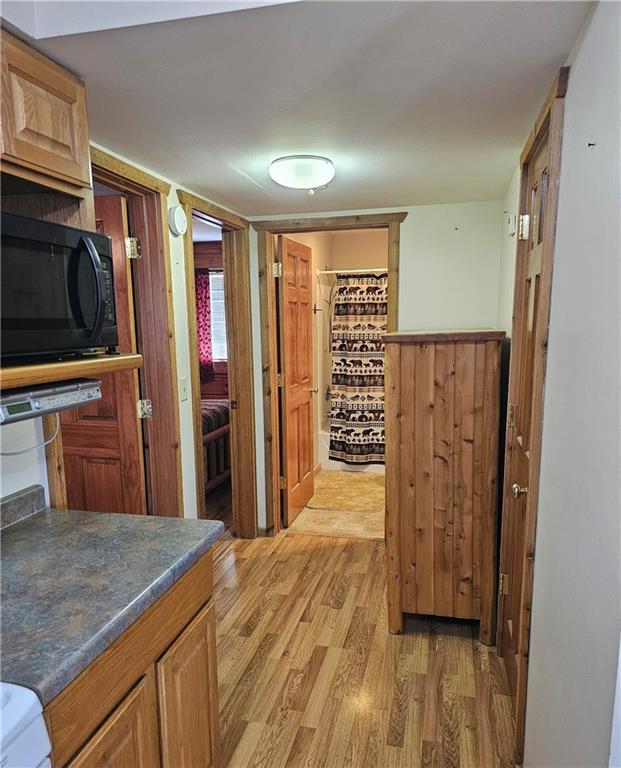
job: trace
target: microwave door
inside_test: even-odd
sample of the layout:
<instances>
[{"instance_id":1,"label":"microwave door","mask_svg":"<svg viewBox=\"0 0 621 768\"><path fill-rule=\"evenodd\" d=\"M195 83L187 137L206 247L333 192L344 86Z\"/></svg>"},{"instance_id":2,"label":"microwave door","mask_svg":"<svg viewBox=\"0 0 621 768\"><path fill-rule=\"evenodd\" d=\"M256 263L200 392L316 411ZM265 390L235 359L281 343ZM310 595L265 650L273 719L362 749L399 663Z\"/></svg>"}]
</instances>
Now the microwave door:
<instances>
[{"instance_id":1,"label":"microwave door","mask_svg":"<svg viewBox=\"0 0 621 768\"><path fill-rule=\"evenodd\" d=\"M105 293L106 289L105 278L105 273L97 250L91 238L85 235L81 237L81 241L84 245L88 254L95 278L95 287L96 305L94 322L91 333L91 339L95 344L100 336L105 319Z\"/></svg>"}]
</instances>

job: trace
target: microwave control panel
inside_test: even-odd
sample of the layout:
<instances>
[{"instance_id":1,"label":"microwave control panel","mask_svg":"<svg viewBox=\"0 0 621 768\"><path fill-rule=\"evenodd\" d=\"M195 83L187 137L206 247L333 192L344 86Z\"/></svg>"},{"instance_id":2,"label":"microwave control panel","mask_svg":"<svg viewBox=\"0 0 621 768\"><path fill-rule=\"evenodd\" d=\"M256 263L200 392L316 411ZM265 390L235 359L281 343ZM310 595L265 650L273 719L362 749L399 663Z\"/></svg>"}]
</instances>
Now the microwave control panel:
<instances>
[{"instance_id":1,"label":"microwave control panel","mask_svg":"<svg viewBox=\"0 0 621 768\"><path fill-rule=\"evenodd\" d=\"M40 387L18 389L4 392L0 396L0 424L12 423L82 406L101 399L101 380L80 379L65 382L54 385L44 385Z\"/></svg>"}]
</instances>

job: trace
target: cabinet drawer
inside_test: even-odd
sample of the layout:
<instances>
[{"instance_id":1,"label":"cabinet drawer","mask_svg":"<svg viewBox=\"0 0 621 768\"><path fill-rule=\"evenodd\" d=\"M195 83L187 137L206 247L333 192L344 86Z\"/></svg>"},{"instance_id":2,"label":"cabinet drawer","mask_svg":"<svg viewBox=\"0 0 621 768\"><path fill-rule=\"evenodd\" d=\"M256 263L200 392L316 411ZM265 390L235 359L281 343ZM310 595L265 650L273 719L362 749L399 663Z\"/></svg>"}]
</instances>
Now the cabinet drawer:
<instances>
[{"instance_id":1,"label":"cabinet drawer","mask_svg":"<svg viewBox=\"0 0 621 768\"><path fill-rule=\"evenodd\" d=\"M69 768L143 768L160 765L155 678L153 667L139 682L69 764Z\"/></svg>"},{"instance_id":2,"label":"cabinet drawer","mask_svg":"<svg viewBox=\"0 0 621 768\"><path fill-rule=\"evenodd\" d=\"M213 602L204 608L167 651L157 664L157 672L163 768L211 768L217 765L219 748L219 720L217 682L215 625L215 610Z\"/></svg>"},{"instance_id":3,"label":"cabinet drawer","mask_svg":"<svg viewBox=\"0 0 621 768\"><path fill-rule=\"evenodd\" d=\"M83 82L3 31L2 36L2 157L8 161L82 187L90 187L90 169L85 87Z\"/></svg>"}]
</instances>

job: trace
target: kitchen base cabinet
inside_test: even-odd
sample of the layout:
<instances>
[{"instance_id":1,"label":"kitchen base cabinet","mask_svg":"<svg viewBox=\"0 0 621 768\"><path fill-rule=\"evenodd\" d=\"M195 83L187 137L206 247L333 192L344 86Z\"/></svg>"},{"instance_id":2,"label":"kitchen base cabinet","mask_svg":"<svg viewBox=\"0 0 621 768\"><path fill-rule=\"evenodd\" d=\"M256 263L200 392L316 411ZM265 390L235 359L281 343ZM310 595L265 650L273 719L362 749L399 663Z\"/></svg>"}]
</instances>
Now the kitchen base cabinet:
<instances>
[{"instance_id":1,"label":"kitchen base cabinet","mask_svg":"<svg viewBox=\"0 0 621 768\"><path fill-rule=\"evenodd\" d=\"M208 551L186 573L107 648L66 688L43 709L52 745L52 761L54 768L167 768L217 768L219 756L219 718L213 590L213 555Z\"/></svg>"},{"instance_id":2,"label":"kitchen base cabinet","mask_svg":"<svg viewBox=\"0 0 621 768\"><path fill-rule=\"evenodd\" d=\"M158 692L162 746L162 767L167 768L211 768L217 764L218 744L218 706L214 694L217 690L215 654L215 607L211 603L194 620L157 664Z\"/></svg>"},{"instance_id":3,"label":"kitchen base cabinet","mask_svg":"<svg viewBox=\"0 0 621 768\"><path fill-rule=\"evenodd\" d=\"M137 685L70 763L70 768L143 768L160 765L159 742L154 674L152 669Z\"/></svg>"}]
</instances>

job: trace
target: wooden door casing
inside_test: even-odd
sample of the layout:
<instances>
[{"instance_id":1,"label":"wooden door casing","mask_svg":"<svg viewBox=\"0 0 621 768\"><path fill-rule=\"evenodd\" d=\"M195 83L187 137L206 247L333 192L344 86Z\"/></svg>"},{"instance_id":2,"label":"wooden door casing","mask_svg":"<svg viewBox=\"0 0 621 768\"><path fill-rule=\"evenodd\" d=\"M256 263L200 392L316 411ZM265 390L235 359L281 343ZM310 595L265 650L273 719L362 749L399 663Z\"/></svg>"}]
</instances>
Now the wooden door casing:
<instances>
[{"instance_id":1,"label":"wooden door casing","mask_svg":"<svg viewBox=\"0 0 621 768\"><path fill-rule=\"evenodd\" d=\"M212 600L199 614L177 639L157 664L158 689L162 745L162 768L211 768L217 765L219 752L219 714L217 690L215 608Z\"/></svg>"},{"instance_id":2,"label":"wooden door casing","mask_svg":"<svg viewBox=\"0 0 621 768\"><path fill-rule=\"evenodd\" d=\"M146 513L146 496L142 434L141 425L136 412L136 401L139 396L137 371L133 370L102 375L102 399L81 408L64 412L61 417L68 505L72 508L123 513ZM124 239L128 233L127 211L125 198L119 194L95 198L97 232L112 237L112 247L116 310L119 335L119 352L136 352L136 343L131 268L125 253Z\"/></svg>"},{"instance_id":3,"label":"wooden door casing","mask_svg":"<svg viewBox=\"0 0 621 768\"><path fill-rule=\"evenodd\" d=\"M97 731L69 764L68 768L140 768L160 765L158 724L157 719L157 706L154 671L152 667L147 674L126 697L103 725Z\"/></svg>"},{"instance_id":4,"label":"wooden door casing","mask_svg":"<svg viewBox=\"0 0 621 768\"><path fill-rule=\"evenodd\" d=\"M517 252L505 456L500 564L500 571L504 584L503 594L499 594L497 636L499 653L504 659L514 706L516 737L515 761L521 764L523 752L536 527L543 418L543 403L560 168L564 104L569 68L561 68L521 156L521 180L520 211L530 216L528 239L519 241ZM515 498L511 490L515 483L522 491Z\"/></svg>"},{"instance_id":5,"label":"wooden door casing","mask_svg":"<svg viewBox=\"0 0 621 768\"><path fill-rule=\"evenodd\" d=\"M284 521L286 526L290 525L314 493L314 440L312 395L313 377L312 306L312 253L309 247L281 236L279 240L280 262L282 266L282 276L280 280L280 321L281 369L284 375L282 394L283 464L285 471L284 508Z\"/></svg>"}]
</instances>

